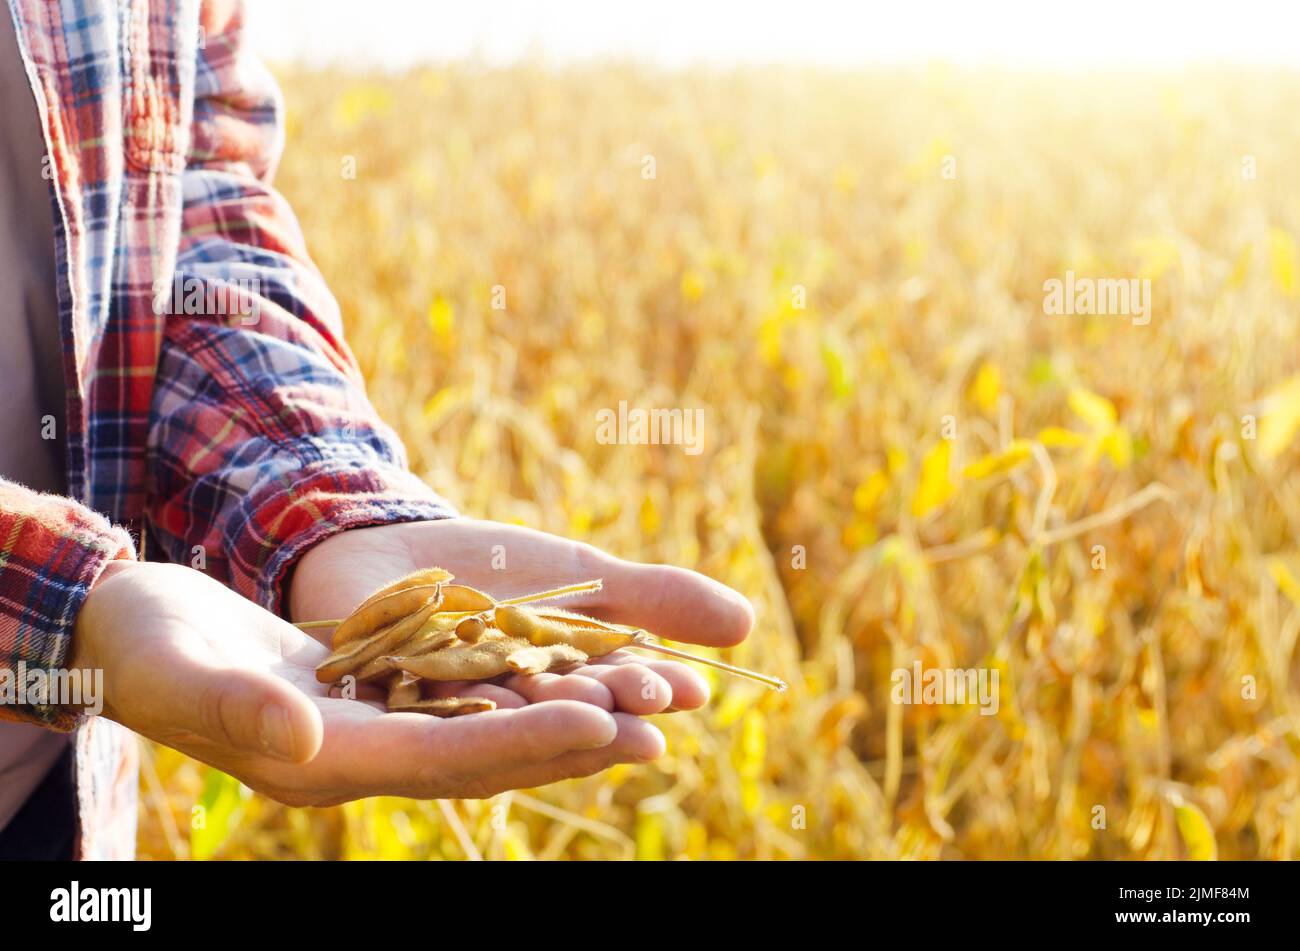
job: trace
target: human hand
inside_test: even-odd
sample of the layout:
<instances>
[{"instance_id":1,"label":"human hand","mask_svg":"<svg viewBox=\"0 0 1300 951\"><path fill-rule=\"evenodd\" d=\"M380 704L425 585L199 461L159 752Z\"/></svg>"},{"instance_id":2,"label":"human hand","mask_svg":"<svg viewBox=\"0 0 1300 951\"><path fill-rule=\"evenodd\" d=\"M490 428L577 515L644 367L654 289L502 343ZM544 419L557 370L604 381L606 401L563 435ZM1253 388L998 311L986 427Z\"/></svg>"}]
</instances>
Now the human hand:
<instances>
[{"instance_id":1,"label":"human hand","mask_svg":"<svg viewBox=\"0 0 1300 951\"><path fill-rule=\"evenodd\" d=\"M124 562L111 564L89 593L76 620L71 667L104 671L104 715L141 734L227 772L254 789L288 805L328 805L379 794L427 798L474 798L593 773L619 762L649 761L662 752L662 738L644 721L588 703L560 700L446 720L419 714L386 712L381 704L333 697L314 675L327 650L303 632L195 570L180 566Z\"/></svg>"},{"instance_id":2,"label":"human hand","mask_svg":"<svg viewBox=\"0 0 1300 951\"><path fill-rule=\"evenodd\" d=\"M290 612L295 622L344 617L371 592L402 575L435 565L453 572L457 582L480 588L499 599L597 578L603 579L603 590L565 599L560 605L611 621L641 627L670 639L719 646L735 645L747 635L753 622L752 608L741 595L702 575L679 568L628 562L581 543L526 528L487 521L459 518L396 524L343 531L312 548L299 561L289 589ZM580 700L607 710L643 715L701 707L709 698L705 681L688 665L617 651L561 674L513 675L490 684L439 684L438 696L474 694L492 699L503 709L554 699Z\"/></svg>"}]
</instances>

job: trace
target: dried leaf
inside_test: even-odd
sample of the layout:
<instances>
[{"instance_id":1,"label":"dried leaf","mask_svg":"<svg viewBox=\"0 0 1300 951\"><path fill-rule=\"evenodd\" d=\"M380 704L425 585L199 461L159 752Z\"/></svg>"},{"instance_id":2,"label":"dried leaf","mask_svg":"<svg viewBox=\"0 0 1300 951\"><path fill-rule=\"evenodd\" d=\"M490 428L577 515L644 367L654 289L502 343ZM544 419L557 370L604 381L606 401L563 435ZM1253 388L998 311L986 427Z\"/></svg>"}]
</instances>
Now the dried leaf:
<instances>
[{"instance_id":1,"label":"dried leaf","mask_svg":"<svg viewBox=\"0 0 1300 951\"><path fill-rule=\"evenodd\" d=\"M1195 805L1179 798L1174 803L1176 823L1181 837L1186 847L1188 858L1194 861L1214 861L1217 857L1217 845L1212 826L1203 811Z\"/></svg>"},{"instance_id":2,"label":"dried leaf","mask_svg":"<svg viewBox=\"0 0 1300 951\"><path fill-rule=\"evenodd\" d=\"M1003 449L998 452L986 455L966 466L963 471L963 476L974 479L982 479L1006 474L1016 469L1032 457L1032 442L1022 439L1015 439Z\"/></svg>"},{"instance_id":3,"label":"dried leaf","mask_svg":"<svg viewBox=\"0 0 1300 951\"><path fill-rule=\"evenodd\" d=\"M918 518L923 518L951 498L955 492L955 487L949 476L949 469L951 454L951 443L946 440L940 440L923 458L919 483L912 501L912 514Z\"/></svg>"},{"instance_id":4,"label":"dried leaf","mask_svg":"<svg viewBox=\"0 0 1300 951\"><path fill-rule=\"evenodd\" d=\"M1080 387L1076 387L1069 392L1068 401L1070 408L1097 433L1107 433L1117 422L1117 412L1115 406L1102 396Z\"/></svg>"}]
</instances>

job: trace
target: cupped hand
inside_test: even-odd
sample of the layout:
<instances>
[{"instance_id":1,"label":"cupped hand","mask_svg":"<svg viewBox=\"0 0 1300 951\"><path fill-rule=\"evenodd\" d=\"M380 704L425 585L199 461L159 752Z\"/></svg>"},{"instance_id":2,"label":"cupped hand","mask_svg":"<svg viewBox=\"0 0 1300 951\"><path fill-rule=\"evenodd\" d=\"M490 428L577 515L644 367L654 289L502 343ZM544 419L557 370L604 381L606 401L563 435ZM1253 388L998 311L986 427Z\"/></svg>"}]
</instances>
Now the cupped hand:
<instances>
[{"instance_id":1,"label":"cupped hand","mask_svg":"<svg viewBox=\"0 0 1300 951\"><path fill-rule=\"evenodd\" d=\"M557 605L618 623L632 625L673 640L713 646L731 646L745 639L753 623L753 611L744 597L702 574L676 567L629 562L582 543L527 528L488 521L460 518L346 530L316 545L298 561L289 590L290 611L295 622L344 617L371 592L404 574L436 565L454 573L456 582L475 587L501 599L599 578L603 589L558 601ZM440 696L471 693L495 700L500 708L561 699L581 701L607 711L643 715L700 708L708 699L707 682L688 665L618 650L567 672L505 677L492 684L444 684L437 689Z\"/></svg>"},{"instance_id":2,"label":"cupped hand","mask_svg":"<svg viewBox=\"0 0 1300 951\"><path fill-rule=\"evenodd\" d=\"M475 798L594 773L616 763L650 761L663 753L663 738L652 725L626 712L611 712L608 705L564 699L537 702L503 697L499 710L446 720L421 714L386 712L380 703L332 697L313 671L328 651L312 637L197 571L182 566L120 562L110 566L92 588L77 617L70 667L103 670L104 715L133 730L229 773L253 789L289 805L328 805L379 794L426 798ZM376 586L390 576L383 565L352 565L346 572L377 579L339 592L342 602L353 598L349 591ZM347 610L339 601L320 600L320 608ZM540 683L524 693L539 697L548 689ZM312 612L318 602L303 594ZM313 591L310 571L304 589Z\"/></svg>"}]
</instances>

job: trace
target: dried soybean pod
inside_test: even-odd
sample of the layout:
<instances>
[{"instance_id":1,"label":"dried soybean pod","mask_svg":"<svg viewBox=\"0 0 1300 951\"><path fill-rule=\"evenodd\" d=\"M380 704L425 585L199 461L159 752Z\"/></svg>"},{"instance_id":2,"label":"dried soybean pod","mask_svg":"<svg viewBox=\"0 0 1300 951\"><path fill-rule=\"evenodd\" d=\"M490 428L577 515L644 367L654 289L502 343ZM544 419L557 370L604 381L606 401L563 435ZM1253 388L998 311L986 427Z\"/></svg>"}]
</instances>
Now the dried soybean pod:
<instances>
[{"instance_id":1,"label":"dried soybean pod","mask_svg":"<svg viewBox=\"0 0 1300 951\"><path fill-rule=\"evenodd\" d=\"M387 705L390 710L421 701L421 680L402 671L392 676L387 697Z\"/></svg>"},{"instance_id":2,"label":"dried soybean pod","mask_svg":"<svg viewBox=\"0 0 1300 951\"><path fill-rule=\"evenodd\" d=\"M434 613L421 628L404 643L392 648L403 656L417 656L441 649L448 646L456 641L456 636L448 620ZM393 671L388 657L381 655L369 661L353 673L357 680L363 682L377 678Z\"/></svg>"},{"instance_id":3,"label":"dried soybean pod","mask_svg":"<svg viewBox=\"0 0 1300 951\"><path fill-rule=\"evenodd\" d=\"M495 701L479 697L452 697L420 700L398 706L389 705L390 712L404 712L423 713L441 717L451 717L493 710L497 709Z\"/></svg>"},{"instance_id":4,"label":"dried soybean pod","mask_svg":"<svg viewBox=\"0 0 1300 951\"><path fill-rule=\"evenodd\" d=\"M480 616L476 615L464 619L458 623L455 629L455 637L467 643L473 644L478 642L486 631L486 624Z\"/></svg>"},{"instance_id":5,"label":"dried soybean pod","mask_svg":"<svg viewBox=\"0 0 1300 951\"><path fill-rule=\"evenodd\" d=\"M511 671L506 658L514 652L531 646L528 642L498 634L487 634L476 645L460 642L438 651L418 656L392 656L387 659L393 667L432 681L481 680L490 678Z\"/></svg>"},{"instance_id":6,"label":"dried soybean pod","mask_svg":"<svg viewBox=\"0 0 1300 951\"><path fill-rule=\"evenodd\" d=\"M496 606L496 602L492 597L481 591L464 585L444 585L442 591L443 598L439 613L476 613L489 610Z\"/></svg>"},{"instance_id":7,"label":"dried soybean pod","mask_svg":"<svg viewBox=\"0 0 1300 951\"><path fill-rule=\"evenodd\" d=\"M632 634L641 633L641 629L609 622L560 608L545 606L543 607L531 607L524 609L529 613L535 616L563 622L568 625L594 629Z\"/></svg>"},{"instance_id":8,"label":"dried soybean pod","mask_svg":"<svg viewBox=\"0 0 1300 951\"><path fill-rule=\"evenodd\" d=\"M400 645L404 639L396 634L391 626L364 639L352 642L333 652L316 668L317 680L323 683L332 683L367 663L372 657L377 656Z\"/></svg>"},{"instance_id":9,"label":"dried soybean pod","mask_svg":"<svg viewBox=\"0 0 1300 951\"><path fill-rule=\"evenodd\" d=\"M359 608L341 622L335 630L332 639L332 645L337 649L350 642L366 636L397 621L412 615L431 603L438 609L441 585L426 586L422 585L397 591L377 599Z\"/></svg>"},{"instance_id":10,"label":"dried soybean pod","mask_svg":"<svg viewBox=\"0 0 1300 951\"><path fill-rule=\"evenodd\" d=\"M435 611L437 605L431 600L414 613L402 618L383 628L369 638L349 644L331 654L316 670L317 680L323 683L331 683L403 645Z\"/></svg>"},{"instance_id":11,"label":"dried soybean pod","mask_svg":"<svg viewBox=\"0 0 1300 951\"><path fill-rule=\"evenodd\" d=\"M441 584L452 580L454 576L443 568L432 567L414 572L397 579L371 593L356 609L365 607L379 599L401 590L416 587L424 587Z\"/></svg>"},{"instance_id":12,"label":"dried soybean pod","mask_svg":"<svg viewBox=\"0 0 1300 951\"><path fill-rule=\"evenodd\" d=\"M588 655L576 648L566 644L553 644L549 646L531 646L514 651L507 658L507 663L513 672L519 674L537 674L561 667L584 662L588 659Z\"/></svg>"},{"instance_id":13,"label":"dried soybean pod","mask_svg":"<svg viewBox=\"0 0 1300 951\"><path fill-rule=\"evenodd\" d=\"M523 639L536 646L570 645L590 657L598 657L635 643L639 631L605 624L590 618L565 612L541 611L521 607L501 606L494 613L496 626L505 634Z\"/></svg>"}]
</instances>

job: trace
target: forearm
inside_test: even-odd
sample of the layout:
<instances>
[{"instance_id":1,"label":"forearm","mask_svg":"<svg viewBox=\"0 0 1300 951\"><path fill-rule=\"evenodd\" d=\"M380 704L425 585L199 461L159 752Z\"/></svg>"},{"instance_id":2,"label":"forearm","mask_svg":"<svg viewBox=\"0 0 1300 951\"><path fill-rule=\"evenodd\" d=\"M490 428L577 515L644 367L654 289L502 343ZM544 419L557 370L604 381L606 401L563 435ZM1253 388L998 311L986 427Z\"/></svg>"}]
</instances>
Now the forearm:
<instances>
[{"instance_id":1,"label":"forearm","mask_svg":"<svg viewBox=\"0 0 1300 951\"><path fill-rule=\"evenodd\" d=\"M349 528L440 518L454 514L450 506L407 470L404 447L367 400L361 374L344 340L338 306L309 256L293 211L270 183L283 140L282 103L272 78L247 50L242 4L209 2L201 8L207 44L199 53L190 151L182 180L184 205L175 277L181 288L162 287L155 298L168 312L156 380L149 442L152 485L148 515L163 549L172 560L198 568L263 606L280 614L285 579L297 558L318 541ZM194 301L236 303L234 308L180 307L193 294Z\"/></svg>"}]
</instances>

